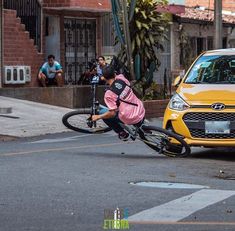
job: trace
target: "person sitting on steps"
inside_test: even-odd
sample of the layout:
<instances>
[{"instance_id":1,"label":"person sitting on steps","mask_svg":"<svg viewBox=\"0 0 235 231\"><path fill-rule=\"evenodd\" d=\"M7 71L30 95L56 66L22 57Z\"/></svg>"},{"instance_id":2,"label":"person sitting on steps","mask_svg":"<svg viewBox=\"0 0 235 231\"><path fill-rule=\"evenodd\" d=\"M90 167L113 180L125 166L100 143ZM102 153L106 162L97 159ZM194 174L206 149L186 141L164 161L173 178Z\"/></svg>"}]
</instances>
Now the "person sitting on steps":
<instances>
[{"instance_id":1,"label":"person sitting on steps","mask_svg":"<svg viewBox=\"0 0 235 231\"><path fill-rule=\"evenodd\" d=\"M55 61L55 56L53 55L49 55L48 57L48 61L43 64L39 71L38 77L39 81L43 87L45 87L51 85L57 85L58 87L62 87L63 85L63 79L62 75L63 71L62 72L62 67L59 62Z\"/></svg>"}]
</instances>

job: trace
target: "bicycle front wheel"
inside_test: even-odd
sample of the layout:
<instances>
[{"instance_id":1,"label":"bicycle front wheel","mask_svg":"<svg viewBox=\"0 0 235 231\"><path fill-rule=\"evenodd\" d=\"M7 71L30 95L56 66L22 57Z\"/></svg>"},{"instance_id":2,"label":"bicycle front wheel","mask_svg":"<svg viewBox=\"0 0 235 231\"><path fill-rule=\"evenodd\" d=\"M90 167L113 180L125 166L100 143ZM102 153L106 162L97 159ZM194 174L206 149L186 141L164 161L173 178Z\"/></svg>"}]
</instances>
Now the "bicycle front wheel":
<instances>
[{"instance_id":1,"label":"bicycle front wheel","mask_svg":"<svg viewBox=\"0 0 235 231\"><path fill-rule=\"evenodd\" d=\"M90 120L91 116L91 108L82 108L71 112L69 112L64 115L62 119L63 124L68 128L75 131L85 133L102 133L110 131L111 129L101 120L94 122L93 122Z\"/></svg>"},{"instance_id":2,"label":"bicycle front wheel","mask_svg":"<svg viewBox=\"0 0 235 231\"><path fill-rule=\"evenodd\" d=\"M154 150L158 152L167 156L174 157L184 157L188 156L191 152L189 145L178 135L172 132L165 129L153 126L151 126L143 125L139 133L140 137L144 143Z\"/></svg>"}]
</instances>

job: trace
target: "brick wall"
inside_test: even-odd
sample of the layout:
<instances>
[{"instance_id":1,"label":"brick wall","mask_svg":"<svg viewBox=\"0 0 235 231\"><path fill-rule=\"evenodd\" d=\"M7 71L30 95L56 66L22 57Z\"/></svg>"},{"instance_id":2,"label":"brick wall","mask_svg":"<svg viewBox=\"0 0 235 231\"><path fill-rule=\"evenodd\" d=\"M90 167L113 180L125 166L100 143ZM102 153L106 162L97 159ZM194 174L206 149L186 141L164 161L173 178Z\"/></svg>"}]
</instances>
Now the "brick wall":
<instances>
[{"instance_id":1,"label":"brick wall","mask_svg":"<svg viewBox=\"0 0 235 231\"><path fill-rule=\"evenodd\" d=\"M43 3L43 7L79 7L90 8L105 9L109 9L111 8L109 0L91 0L87 1L81 0L44 0Z\"/></svg>"},{"instance_id":2,"label":"brick wall","mask_svg":"<svg viewBox=\"0 0 235 231\"><path fill-rule=\"evenodd\" d=\"M34 45L34 41L29 38L29 32L25 31L25 26L21 22L20 18L16 18L16 11L12 10L4 10L4 29L3 27L4 35L4 65L24 65L31 66L31 74L32 72L31 78L32 78L31 82L26 85L31 86L38 86L37 78L37 74L39 69L43 62L43 54L38 53L37 49Z\"/></svg>"},{"instance_id":3,"label":"brick wall","mask_svg":"<svg viewBox=\"0 0 235 231\"><path fill-rule=\"evenodd\" d=\"M169 101L169 99L165 99L167 100L154 100L144 101L144 105L146 112L146 118L150 118L163 117L165 110Z\"/></svg>"},{"instance_id":4,"label":"brick wall","mask_svg":"<svg viewBox=\"0 0 235 231\"><path fill-rule=\"evenodd\" d=\"M63 7L70 6L70 0L43 0L43 7Z\"/></svg>"},{"instance_id":5,"label":"brick wall","mask_svg":"<svg viewBox=\"0 0 235 231\"><path fill-rule=\"evenodd\" d=\"M111 8L110 3L110 1L108 0L91 0L87 1L81 0L71 0L70 3L71 1L71 6L78 6L90 8L96 8L105 9L109 9Z\"/></svg>"},{"instance_id":6,"label":"brick wall","mask_svg":"<svg viewBox=\"0 0 235 231\"><path fill-rule=\"evenodd\" d=\"M185 5L188 6L203 6L207 8L213 9L214 7L214 0L207 1L203 0L185 0ZM235 12L235 1L233 0L222 0L223 10L226 10Z\"/></svg>"}]
</instances>

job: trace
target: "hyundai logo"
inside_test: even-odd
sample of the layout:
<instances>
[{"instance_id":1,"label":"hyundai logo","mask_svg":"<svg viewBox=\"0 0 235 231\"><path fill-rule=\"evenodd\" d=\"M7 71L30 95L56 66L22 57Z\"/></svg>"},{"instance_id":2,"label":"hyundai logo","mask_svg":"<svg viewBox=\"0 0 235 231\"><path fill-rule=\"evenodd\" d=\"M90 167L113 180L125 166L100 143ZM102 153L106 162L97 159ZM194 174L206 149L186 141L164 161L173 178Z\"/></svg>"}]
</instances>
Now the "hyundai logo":
<instances>
[{"instance_id":1,"label":"hyundai logo","mask_svg":"<svg viewBox=\"0 0 235 231\"><path fill-rule=\"evenodd\" d=\"M224 110L225 109L225 105L221 103L215 103L211 105L211 108L214 110Z\"/></svg>"}]
</instances>

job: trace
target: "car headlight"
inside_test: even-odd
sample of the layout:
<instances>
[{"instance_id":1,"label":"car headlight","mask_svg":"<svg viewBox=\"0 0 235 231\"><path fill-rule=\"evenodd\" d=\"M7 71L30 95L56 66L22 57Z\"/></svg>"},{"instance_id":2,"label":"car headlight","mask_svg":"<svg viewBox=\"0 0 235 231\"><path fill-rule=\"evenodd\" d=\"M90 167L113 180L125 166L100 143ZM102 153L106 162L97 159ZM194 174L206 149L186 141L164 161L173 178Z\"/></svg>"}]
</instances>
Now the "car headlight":
<instances>
[{"instance_id":1,"label":"car headlight","mask_svg":"<svg viewBox=\"0 0 235 231\"><path fill-rule=\"evenodd\" d=\"M170 109L181 111L188 109L190 106L177 94L175 94L171 99L169 105Z\"/></svg>"}]
</instances>

